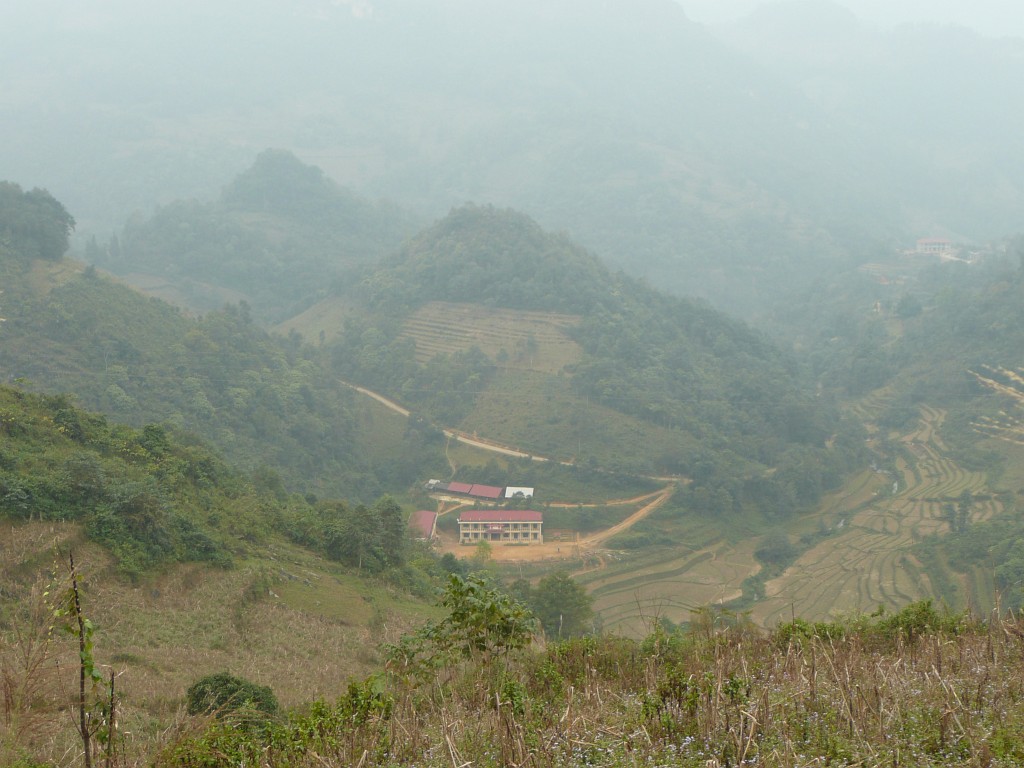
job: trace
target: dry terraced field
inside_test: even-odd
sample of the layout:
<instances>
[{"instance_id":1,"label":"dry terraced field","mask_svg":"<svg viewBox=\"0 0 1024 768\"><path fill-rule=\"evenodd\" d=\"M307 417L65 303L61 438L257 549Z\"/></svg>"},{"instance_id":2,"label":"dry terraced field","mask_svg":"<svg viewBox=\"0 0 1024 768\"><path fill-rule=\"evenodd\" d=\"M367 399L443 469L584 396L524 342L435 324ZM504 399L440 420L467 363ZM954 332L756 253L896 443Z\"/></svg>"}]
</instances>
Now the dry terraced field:
<instances>
[{"instance_id":1,"label":"dry terraced field","mask_svg":"<svg viewBox=\"0 0 1024 768\"><path fill-rule=\"evenodd\" d=\"M984 474L964 470L946 456L946 449L937 432L946 414L941 410L924 407L918 427L901 439L905 454L897 460L898 478L882 473L859 477L845 503L833 504L822 517L822 523L831 527L833 533L804 553L779 577L766 584L766 599L753 608L753 618L759 623L770 627L796 614L811 620L873 610L880 605L893 609L922 598L935 597L936 591L909 550L913 543L928 535L949 532L941 509L966 491L986 497L975 501L971 508L971 522L986 521L1001 510L998 500L988 497ZM873 495L864 503L867 488Z\"/></svg>"},{"instance_id":2,"label":"dry terraced field","mask_svg":"<svg viewBox=\"0 0 1024 768\"><path fill-rule=\"evenodd\" d=\"M753 556L755 544L751 540L735 547L719 540L693 550L682 548L660 551L654 556L640 557L611 552L602 555L605 567L583 575L581 579L595 599L594 607L601 615L605 629L626 636L641 637L651 630L651 622L663 618L678 623L690 620L692 611L701 607L727 602L740 596L740 583L760 569Z\"/></svg>"},{"instance_id":3,"label":"dry terraced field","mask_svg":"<svg viewBox=\"0 0 1024 768\"><path fill-rule=\"evenodd\" d=\"M511 310L437 301L423 306L407 319L403 326L402 336L414 340L416 347L416 360L425 363L437 355L467 350L476 346L493 360L506 360L517 367L546 373L557 374L580 359L581 349L565 332L580 321L575 315Z\"/></svg>"}]
</instances>

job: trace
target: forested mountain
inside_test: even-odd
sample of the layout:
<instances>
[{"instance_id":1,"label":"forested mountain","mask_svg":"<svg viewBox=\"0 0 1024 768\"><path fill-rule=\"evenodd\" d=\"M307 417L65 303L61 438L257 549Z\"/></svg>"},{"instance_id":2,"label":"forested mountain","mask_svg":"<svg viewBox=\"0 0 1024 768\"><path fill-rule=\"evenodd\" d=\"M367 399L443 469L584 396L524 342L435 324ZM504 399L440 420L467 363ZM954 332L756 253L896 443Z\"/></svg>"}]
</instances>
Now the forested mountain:
<instances>
[{"instance_id":1,"label":"forested mountain","mask_svg":"<svg viewBox=\"0 0 1024 768\"><path fill-rule=\"evenodd\" d=\"M563 236L547 234L527 216L509 211L469 206L458 209L414 239L380 269L371 270L345 294L345 301L364 310L361 316L352 311L343 331L329 346L336 369L342 376L385 391L447 424L477 428L483 407L499 391L516 392L502 400L505 415L489 410L488 434L496 439L515 437L519 446L585 459L603 450L600 466L647 473L676 473L693 478L703 504L724 512L749 506L774 515L815 502L823 489L835 486L857 454L856 443L839 423L834 409L813 396L796 363L758 333L700 303L668 297L622 274L612 275L593 256ZM566 318L566 333L579 352L553 361L549 372L539 371L529 351L517 353L514 340L486 355L479 346L455 340L454 325L460 307L478 307L480 321L502 309L520 311L522 320L542 312ZM428 340L408 330L426 308L441 306L433 316L441 350L425 354L416 347ZM598 426L624 416L636 421L632 431L644 439L612 438Z\"/></svg>"},{"instance_id":2,"label":"forested mountain","mask_svg":"<svg viewBox=\"0 0 1024 768\"><path fill-rule=\"evenodd\" d=\"M183 297L189 307L203 311L220 308L225 302L247 301L261 321L280 321L327 292L324 288L347 269L379 259L413 231L413 218L394 206L367 201L327 179L318 168L305 165L288 152L268 150L258 156L253 166L234 179L223 191L218 202L177 201L160 208L149 218L138 216L128 221L121 238L114 238L103 248L93 241L85 254L86 260L148 287L159 277L158 285Z\"/></svg>"},{"instance_id":3,"label":"forested mountain","mask_svg":"<svg viewBox=\"0 0 1024 768\"><path fill-rule=\"evenodd\" d=\"M672 0L616 0L604 3L479 0L378 0L356 3L306 2L295 8L264 4L183 2L147 14L124 0L103 0L90 24L59 8L39 28L74 30L71 36L18 34L36 21L22 8L3 31L13 87L4 93L3 167L31 183L45 185L75 210L82 231L104 240L133 211L180 198L213 197L220 184L268 146L284 147L359 193L392 199L430 219L468 200L522 209L548 228L567 233L602 257L677 294L704 296L735 313L756 314L814 279L862 259L867 243L906 243L936 233L974 241L1012 232L1023 197L1017 102L1022 74L1019 41L989 41L962 30L925 27L886 32L860 25L847 13L817 13L824 2L774 10L726 40L690 20ZM163 213L168 225L186 212L177 207ZM65 141L63 129L77 125L76 142ZM236 257L250 249L238 231Z\"/></svg>"}]
</instances>

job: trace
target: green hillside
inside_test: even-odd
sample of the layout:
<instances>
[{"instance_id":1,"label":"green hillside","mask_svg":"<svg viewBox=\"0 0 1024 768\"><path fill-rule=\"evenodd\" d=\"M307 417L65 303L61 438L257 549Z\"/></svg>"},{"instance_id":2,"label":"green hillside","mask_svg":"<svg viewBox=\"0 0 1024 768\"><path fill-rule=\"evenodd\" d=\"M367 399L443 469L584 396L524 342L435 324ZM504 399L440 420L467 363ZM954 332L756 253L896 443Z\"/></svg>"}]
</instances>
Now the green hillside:
<instances>
[{"instance_id":1,"label":"green hillside","mask_svg":"<svg viewBox=\"0 0 1024 768\"><path fill-rule=\"evenodd\" d=\"M459 209L412 240L379 269L366 269L362 281L340 294L350 308L339 335L327 345L339 375L377 389L442 423L557 459L634 473L679 475L694 479L690 493L715 500L717 515L750 508L775 517L815 503L822 489L836 484L858 452L830 407L811 394L795 361L762 336L702 304L671 298L620 274L612 275L596 258L563 236L548 234L521 213L469 206Z\"/></svg>"},{"instance_id":2,"label":"green hillside","mask_svg":"<svg viewBox=\"0 0 1024 768\"><path fill-rule=\"evenodd\" d=\"M353 407L353 392L339 383L315 352L293 339L274 338L258 327L245 305L231 306L194 320L160 300L146 297L60 256L64 248L51 248L48 259L33 258L32 246L42 235L0 239L0 308L5 319L0 332L0 365L7 380L23 380L28 386L54 394L71 393L81 404L132 425L165 424L202 435L238 468L262 474L268 485L322 495L370 501L388 489L404 489L426 474L444 471L442 449L415 432L382 435L366 428L362 405ZM5 231L22 232L17 208L9 205L0 217ZM30 213L35 202L31 194L9 185ZM367 454L389 452L393 461L368 463ZM54 219L66 245L67 224L57 213Z\"/></svg>"},{"instance_id":3,"label":"green hillside","mask_svg":"<svg viewBox=\"0 0 1024 768\"><path fill-rule=\"evenodd\" d=\"M82 525L88 538L108 548L120 573L137 578L164 564L197 561L231 569L254 548L282 538L370 574L403 568L406 561L405 519L399 505L386 496L371 506L286 493L260 473L250 480L192 437L156 423L137 429L110 422L104 417L76 408L66 395L39 395L4 387L0 389L0 425L4 438L0 460L0 516L15 521L76 521Z\"/></svg>"}]
</instances>

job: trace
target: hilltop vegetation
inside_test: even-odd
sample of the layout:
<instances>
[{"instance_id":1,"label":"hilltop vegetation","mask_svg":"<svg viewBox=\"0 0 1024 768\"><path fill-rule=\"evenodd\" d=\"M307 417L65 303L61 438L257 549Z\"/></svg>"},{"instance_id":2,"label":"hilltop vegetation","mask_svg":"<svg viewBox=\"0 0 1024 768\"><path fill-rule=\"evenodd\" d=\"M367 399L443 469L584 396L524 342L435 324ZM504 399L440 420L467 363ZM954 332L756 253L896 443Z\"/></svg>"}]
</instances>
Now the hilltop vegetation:
<instances>
[{"instance_id":1,"label":"hilltop vegetation","mask_svg":"<svg viewBox=\"0 0 1024 768\"><path fill-rule=\"evenodd\" d=\"M203 311L220 308L226 300L247 302L261 321L281 321L325 293L325 288L352 266L373 262L395 247L413 230L414 218L391 204L373 203L335 184L319 169L302 163L282 149L261 152L252 166L227 185L216 202L178 201L159 208L148 219L137 215L128 221L121 236L101 247L93 240L85 255L87 261L139 282L151 282L154 277L172 286L191 308Z\"/></svg>"},{"instance_id":2,"label":"hilltop vegetation","mask_svg":"<svg viewBox=\"0 0 1024 768\"><path fill-rule=\"evenodd\" d=\"M401 251L342 295L349 304L362 308L361 316L350 311L343 333L328 345L338 374L394 396L453 427L466 420L497 439L517 421L540 421L533 440L547 440L545 453L587 461L588 454L602 456L601 467L650 474L680 474L694 479L694 492L720 500L716 513L752 506L770 515L815 503L821 490L836 484L858 452L833 410L809 394L796 362L760 335L704 305L665 296L621 274L612 275L591 255L563 236L549 235L530 219L514 212L469 206L457 210L407 244ZM561 321L559 333L577 345L581 354L552 372L532 370L528 350L500 349L489 357L479 347L460 344L418 363L414 338L405 332L405 322L425 304L436 301L461 306L553 313L572 321ZM622 449L610 460L600 437L614 418L628 417L649 440L646 449ZM514 388L519 396L506 399L511 413L505 424L480 422L479 407L496 391ZM532 442L520 435L518 444L528 448Z\"/></svg>"}]
</instances>

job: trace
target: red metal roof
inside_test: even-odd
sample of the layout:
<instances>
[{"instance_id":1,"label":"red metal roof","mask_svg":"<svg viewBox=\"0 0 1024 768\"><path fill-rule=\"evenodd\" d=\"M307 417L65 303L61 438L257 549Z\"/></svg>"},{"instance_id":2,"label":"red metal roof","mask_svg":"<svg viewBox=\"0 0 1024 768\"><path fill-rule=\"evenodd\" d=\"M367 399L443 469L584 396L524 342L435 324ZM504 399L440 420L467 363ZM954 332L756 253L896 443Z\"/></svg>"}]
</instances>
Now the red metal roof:
<instances>
[{"instance_id":1,"label":"red metal roof","mask_svg":"<svg viewBox=\"0 0 1024 768\"><path fill-rule=\"evenodd\" d=\"M473 486L471 484L458 482L452 482L448 484L447 490L456 493L469 494Z\"/></svg>"},{"instance_id":2,"label":"red metal roof","mask_svg":"<svg viewBox=\"0 0 1024 768\"><path fill-rule=\"evenodd\" d=\"M429 539L433 535L437 517L437 513L429 510L417 510L410 516L409 523L409 527L412 532L420 538Z\"/></svg>"},{"instance_id":3,"label":"red metal roof","mask_svg":"<svg viewBox=\"0 0 1024 768\"><path fill-rule=\"evenodd\" d=\"M501 523L516 522L543 522L542 512L531 510L471 510L461 513L459 522Z\"/></svg>"},{"instance_id":4,"label":"red metal roof","mask_svg":"<svg viewBox=\"0 0 1024 768\"><path fill-rule=\"evenodd\" d=\"M502 495L503 488L484 485L473 484L469 492L470 495L491 499L497 499Z\"/></svg>"}]
</instances>

